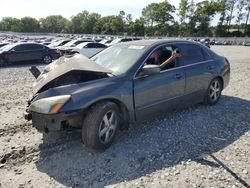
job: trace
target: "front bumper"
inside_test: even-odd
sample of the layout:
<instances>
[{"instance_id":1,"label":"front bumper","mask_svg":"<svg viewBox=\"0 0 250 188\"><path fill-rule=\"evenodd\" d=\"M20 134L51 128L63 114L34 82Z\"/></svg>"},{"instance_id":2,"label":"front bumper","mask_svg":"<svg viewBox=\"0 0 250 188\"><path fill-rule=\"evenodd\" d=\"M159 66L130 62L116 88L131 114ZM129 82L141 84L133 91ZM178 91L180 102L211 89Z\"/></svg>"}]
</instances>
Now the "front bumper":
<instances>
[{"instance_id":1,"label":"front bumper","mask_svg":"<svg viewBox=\"0 0 250 188\"><path fill-rule=\"evenodd\" d=\"M74 111L72 112L67 113L51 114L42 114L34 112L27 113L26 116L24 115L26 118L30 118L32 121L32 126L34 127L40 132L59 131L65 129L69 127L81 127L83 118L83 114L82 111Z\"/></svg>"}]
</instances>

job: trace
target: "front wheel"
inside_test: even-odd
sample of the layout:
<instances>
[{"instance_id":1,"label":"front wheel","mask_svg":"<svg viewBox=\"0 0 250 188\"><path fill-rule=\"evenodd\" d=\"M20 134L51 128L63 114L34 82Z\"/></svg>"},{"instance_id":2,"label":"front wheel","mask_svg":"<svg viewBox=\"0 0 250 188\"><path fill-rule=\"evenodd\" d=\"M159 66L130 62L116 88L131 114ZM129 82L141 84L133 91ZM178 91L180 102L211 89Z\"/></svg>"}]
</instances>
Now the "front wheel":
<instances>
[{"instance_id":1,"label":"front wheel","mask_svg":"<svg viewBox=\"0 0 250 188\"><path fill-rule=\"evenodd\" d=\"M0 67L3 67L8 65L8 61L5 59L1 57L0 58Z\"/></svg>"},{"instance_id":2,"label":"front wheel","mask_svg":"<svg viewBox=\"0 0 250 188\"><path fill-rule=\"evenodd\" d=\"M204 103L209 105L213 105L217 103L221 95L222 89L222 83L220 79L218 78L214 78L216 79L213 79L210 83L205 96Z\"/></svg>"},{"instance_id":3,"label":"front wheel","mask_svg":"<svg viewBox=\"0 0 250 188\"><path fill-rule=\"evenodd\" d=\"M44 57L43 55L42 62L42 63L46 64L50 64L52 61L52 57L49 55L45 55Z\"/></svg>"},{"instance_id":4,"label":"front wheel","mask_svg":"<svg viewBox=\"0 0 250 188\"><path fill-rule=\"evenodd\" d=\"M115 103L111 102L101 102L91 107L85 118L82 129L82 138L83 142L87 147L98 150L104 150L111 146L114 140L117 130L118 132L120 122L119 113L119 109L117 105Z\"/></svg>"}]
</instances>

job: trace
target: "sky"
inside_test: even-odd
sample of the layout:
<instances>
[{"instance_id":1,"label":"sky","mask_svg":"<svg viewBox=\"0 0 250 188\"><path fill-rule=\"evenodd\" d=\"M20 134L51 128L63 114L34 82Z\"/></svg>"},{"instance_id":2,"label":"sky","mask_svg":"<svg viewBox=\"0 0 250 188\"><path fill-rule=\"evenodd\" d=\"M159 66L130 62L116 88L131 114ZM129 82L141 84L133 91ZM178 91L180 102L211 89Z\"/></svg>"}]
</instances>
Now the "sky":
<instances>
[{"instance_id":1,"label":"sky","mask_svg":"<svg viewBox=\"0 0 250 188\"><path fill-rule=\"evenodd\" d=\"M12 17L21 18L25 16L29 16L34 17L38 19L50 15L61 15L69 19L73 15L75 15L80 12L84 10L101 14L102 16L113 15L118 15L120 10L124 10L126 14L131 14L134 19L140 17L142 9L147 5L154 2L159 3L164 0L104 0L2 0L0 8L0 19L3 17L8 17L8 16ZM167 0L172 4L178 7L180 0Z\"/></svg>"},{"instance_id":2,"label":"sky","mask_svg":"<svg viewBox=\"0 0 250 188\"><path fill-rule=\"evenodd\" d=\"M156 3L164 1L162 0L2 0L0 8L0 21L4 17L10 17L21 18L27 16L33 17L37 19L45 17L49 15L61 15L69 19L72 16L84 10L88 10L91 14L93 12L101 14L102 16L113 15L118 15L121 10L125 11L126 14L132 14L132 19L140 18L142 9L151 3L155 2ZM168 2L178 8L180 0L168 0ZM212 23L213 26L217 22L218 18L215 18ZM194 0L195 3L203 0Z\"/></svg>"}]
</instances>

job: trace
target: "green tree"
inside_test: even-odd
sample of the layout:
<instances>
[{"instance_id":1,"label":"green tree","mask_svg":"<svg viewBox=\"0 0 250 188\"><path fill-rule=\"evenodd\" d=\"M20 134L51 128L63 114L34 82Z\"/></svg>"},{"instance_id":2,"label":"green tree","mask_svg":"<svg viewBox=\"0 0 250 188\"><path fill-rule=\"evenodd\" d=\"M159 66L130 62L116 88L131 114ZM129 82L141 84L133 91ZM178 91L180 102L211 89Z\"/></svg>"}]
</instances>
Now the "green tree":
<instances>
[{"instance_id":1,"label":"green tree","mask_svg":"<svg viewBox=\"0 0 250 188\"><path fill-rule=\"evenodd\" d=\"M166 34L170 23L173 23L174 19L173 14L175 10L175 7L172 5L166 0L165 1L158 3L152 3L143 8L142 12L142 16L145 21L146 27L147 27L146 32L147 34L152 35L156 32L162 35Z\"/></svg>"},{"instance_id":2,"label":"green tree","mask_svg":"<svg viewBox=\"0 0 250 188\"><path fill-rule=\"evenodd\" d=\"M241 23L243 19L244 14L243 11L243 10L246 5L247 1L245 0L239 0L237 6L236 4L237 9L237 13L236 22L238 26L238 32L240 32Z\"/></svg>"},{"instance_id":3,"label":"green tree","mask_svg":"<svg viewBox=\"0 0 250 188\"><path fill-rule=\"evenodd\" d=\"M181 0L179 4L179 14L178 14L180 18L180 24L182 24L186 22L187 15L188 9L188 4L189 6L188 0Z\"/></svg>"},{"instance_id":4,"label":"green tree","mask_svg":"<svg viewBox=\"0 0 250 188\"><path fill-rule=\"evenodd\" d=\"M134 22L130 22L130 24L128 26L128 33L129 35L138 36L144 36L145 32L145 28L144 24L145 20L144 22L143 18L138 18L140 19L136 19Z\"/></svg>"},{"instance_id":5,"label":"green tree","mask_svg":"<svg viewBox=\"0 0 250 188\"><path fill-rule=\"evenodd\" d=\"M72 31L75 33L83 33L87 34L96 33L99 31L95 26L98 21L101 17L101 15L96 13L91 13L91 14L87 11L86 10L82 12L77 14L77 15L72 17L71 20L72 24L71 22Z\"/></svg>"},{"instance_id":6,"label":"green tree","mask_svg":"<svg viewBox=\"0 0 250 188\"><path fill-rule=\"evenodd\" d=\"M21 30L20 24L20 20L15 18L10 17L6 17L2 19L1 24L1 30L3 31L7 31L20 32Z\"/></svg>"},{"instance_id":7,"label":"green tree","mask_svg":"<svg viewBox=\"0 0 250 188\"><path fill-rule=\"evenodd\" d=\"M195 14L196 6L193 0L191 0L191 1L188 7L187 12L188 10L187 17L189 20L188 24L187 29L186 35L191 36L195 35L193 34L196 33L196 19Z\"/></svg>"},{"instance_id":8,"label":"green tree","mask_svg":"<svg viewBox=\"0 0 250 188\"><path fill-rule=\"evenodd\" d=\"M188 14L189 3L188 0L181 0L179 4L179 12L178 14L180 18L180 26L179 24L180 29L179 27L180 32L179 32L181 36L185 36L187 33L187 26L186 22Z\"/></svg>"},{"instance_id":9,"label":"green tree","mask_svg":"<svg viewBox=\"0 0 250 188\"><path fill-rule=\"evenodd\" d=\"M34 19L36 18L28 17L23 17L22 19L21 17L20 24L20 31L23 32L38 32L40 29L40 25L38 21L39 20Z\"/></svg>"},{"instance_id":10,"label":"green tree","mask_svg":"<svg viewBox=\"0 0 250 188\"><path fill-rule=\"evenodd\" d=\"M193 34L197 35L198 36L211 36L212 34L212 32L209 27L210 25L211 20L218 11L219 11L220 7L219 3L217 2L205 0L196 4L196 8L194 12L194 16L191 18L190 18L193 25L195 22L195 30Z\"/></svg>"},{"instance_id":11,"label":"green tree","mask_svg":"<svg viewBox=\"0 0 250 188\"><path fill-rule=\"evenodd\" d=\"M65 33L67 29L68 20L60 15L51 15L53 16L48 16L45 18L40 19L41 29L43 32L58 33Z\"/></svg>"},{"instance_id":12,"label":"green tree","mask_svg":"<svg viewBox=\"0 0 250 188\"><path fill-rule=\"evenodd\" d=\"M234 17L233 12L234 14L235 6L238 0L228 0L226 5L227 5L227 8L229 13L227 17L227 29L228 33L231 25L232 20Z\"/></svg>"},{"instance_id":13,"label":"green tree","mask_svg":"<svg viewBox=\"0 0 250 188\"><path fill-rule=\"evenodd\" d=\"M248 1L248 3L246 5L245 9L247 12L246 16L246 20L244 28L244 34L247 34L248 20L249 20L250 12L250 1ZM248 29L249 33L248 36L250 36L250 29Z\"/></svg>"}]
</instances>

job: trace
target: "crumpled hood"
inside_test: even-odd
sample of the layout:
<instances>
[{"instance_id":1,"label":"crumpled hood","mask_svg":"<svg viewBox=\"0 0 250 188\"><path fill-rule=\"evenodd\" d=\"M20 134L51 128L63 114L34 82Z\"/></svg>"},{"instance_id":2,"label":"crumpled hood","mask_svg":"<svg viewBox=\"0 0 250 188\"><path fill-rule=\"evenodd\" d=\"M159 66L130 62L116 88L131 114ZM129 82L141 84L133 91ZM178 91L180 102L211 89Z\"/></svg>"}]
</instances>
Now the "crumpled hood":
<instances>
[{"instance_id":1,"label":"crumpled hood","mask_svg":"<svg viewBox=\"0 0 250 188\"><path fill-rule=\"evenodd\" d=\"M45 67L44 71L42 73L36 80L33 85L33 89L36 94L40 89L53 80L69 72L74 70L78 70L94 72L108 73L112 73L113 72L109 69L95 63L95 62L80 54L77 54L71 57L62 57Z\"/></svg>"}]
</instances>

